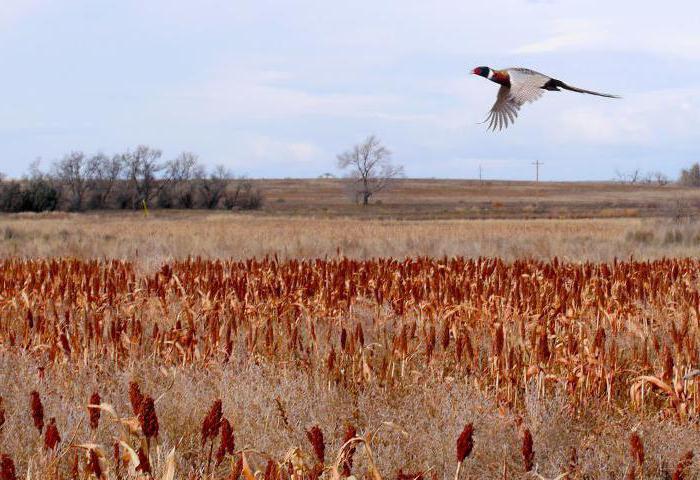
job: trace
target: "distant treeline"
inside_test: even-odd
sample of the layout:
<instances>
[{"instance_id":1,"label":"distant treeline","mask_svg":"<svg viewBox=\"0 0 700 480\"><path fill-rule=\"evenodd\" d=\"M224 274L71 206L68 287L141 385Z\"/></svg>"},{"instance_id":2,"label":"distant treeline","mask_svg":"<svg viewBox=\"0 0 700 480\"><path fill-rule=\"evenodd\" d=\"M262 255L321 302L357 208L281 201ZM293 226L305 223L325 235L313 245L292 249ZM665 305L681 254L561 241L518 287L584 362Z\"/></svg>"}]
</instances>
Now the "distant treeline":
<instances>
[{"instance_id":1,"label":"distant treeline","mask_svg":"<svg viewBox=\"0 0 700 480\"><path fill-rule=\"evenodd\" d=\"M141 144L133 150L111 156L101 153L89 155L79 151L75 151L52 163L48 171L41 171L37 162L32 165L28 174L21 180L4 180L0 182L0 210L7 212L31 211L36 212L57 210L76 211L99 209L140 209L145 205L149 208L208 209L256 209L262 207L263 197L250 180L241 177L237 178L225 167L220 166L207 170L193 153L184 152L174 159L163 162L161 151Z\"/></svg>"}]
</instances>

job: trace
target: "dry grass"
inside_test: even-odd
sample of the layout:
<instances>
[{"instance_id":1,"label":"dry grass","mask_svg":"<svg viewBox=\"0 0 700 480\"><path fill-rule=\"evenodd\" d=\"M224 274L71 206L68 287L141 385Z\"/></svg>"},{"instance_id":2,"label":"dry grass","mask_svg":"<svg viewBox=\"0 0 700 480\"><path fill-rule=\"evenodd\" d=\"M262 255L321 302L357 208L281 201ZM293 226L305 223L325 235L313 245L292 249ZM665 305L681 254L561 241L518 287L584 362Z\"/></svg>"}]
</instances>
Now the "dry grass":
<instances>
[{"instance_id":1,"label":"dry grass","mask_svg":"<svg viewBox=\"0 0 700 480\"><path fill-rule=\"evenodd\" d=\"M246 465L266 480L316 480L337 480L333 468L350 424L358 435L351 473L358 478L406 480L455 477L457 441L466 424L473 423L473 448L460 466L459 479L554 478L568 472L568 479L655 478L700 478L699 462L684 460L688 451L700 452L696 426L700 413L698 381L682 379L699 362L699 262L679 258L700 256L700 227L686 208L678 218L464 219L494 211L517 215L538 197L537 216L603 216L668 211L674 196L693 203L695 192L674 187L621 187L608 184L489 185L490 191L460 182L410 181L368 212L336 199L338 184L324 180L313 193L300 191L294 181L267 181L268 210L252 215L219 212L179 212L12 215L0 217L0 285L0 440L1 470L11 458L21 479L95 478L95 467L111 480L151 476L134 468L147 458L154 478L169 480L167 468L175 465L176 478L254 478L239 461L246 450ZM202 422L218 398L235 436L235 451L219 463L210 459L220 439L202 441ZM98 397L136 430L128 434L105 409L98 420L88 405ZM134 448L134 456L117 470L111 454L115 438ZM45 424L40 435L31 414L31 391L39 392ZM131 382L155 402L144 414ZM643 460L629 448L633 430L643 446ZM417 259L421 257L494 257L482 261ZM377 257L409 258L406 262L358 262ZM326 464L319 466L320 437L314 426L322 432ZM643 259L676 258L650 264L616 260ZM302 463L300 474L289 478L289 464ZM490 205L475 216L471 201ZM197 255L214 261L178 262ZM251 258L278 257L257 265ZM355 259L344 264L337 253ZM78 477L72 473L78 453ZM524 473L531 460L534 473Z\"/></svg>"},{"instance_id":2,"label":"dry grass","mask_svg":"<svg viewBox=\"0 0 700 480\"><path fill-rule=\"evenodd\" d=\"M695 256L700 255L700 224L653 219L507 220L443 220L421 221L336 218L330 219L307 217L266 217L227 213L177 212L157 212L146 217L138 213L13 215L0 217L0 256L41 257L70 256L84 259L105 257L130 260L152 269L169 260L191 256L210 258L247 258L255 256L277 255L281 258L321 258L341 253L354 258L426 256L496 256L508 259L528 257L546 259L554 256L571 260L610 260L614 258L649 258Z\"/></svg>"},{"instance_id":3,"label":"dry grass","mask_svg":"<svg viewBox=\"0 0 700 480\"><path fill-rule=\"evenodd\" d=\"M700 396L697 383L683 378L698 362L699 263L692 260L590 264L530 261L409 259L361 261L335 258L329 261L269 260L171 262L154 273L138 273L130 262L5 261L0 269L3 294L0 304L0 381L6 420L0 431L3 453L13 459L22 478L59 478L71 471L74 452L89 449L94 461L80 461L86 480L96 469L113 479L116 465L106 453L116 438L135 451L121 473L146 463L159 479L169 464L185 478L223 478L244 450L253 469L267 470L267 480L286 478L291 457L301 459L303 479L323 472L324 478L336 478L333 464L349 422L374 454L359 446L352 473L376 478L425 476L452 477L457 466L456 443L464 424L473 422L473 449L460 470L471 479L522 478L528 468L550 479L569 471L571 478L619 478L634 469L645 478L666 478L676 467L683 452L700 448L693 426L700 414ZM221 416L232 422L237 447L224 463L211 467L211 458ZM89 402L97 391L103 403L102 420L92 429ZM39 415L61 435L56 448L38 429ZM693 463L686 469L693 477L700 473ZM630 454L632 431L639 437ZM107 412L112 407L124 425ZM174 448L171 465L165 457Z\"/></svg>"},{"instance_id":4,"label":"dry grass","mask_svg":"<svg viewBox=\"0 0 700 480\"><path fill-rule=\"evenodd\" d=\"M113 404L118 413L126 416L130 409L127 391L130 378L141 378L145 390L164 397L156 405L161 427L161 452L177 446L177 478L190 478L202 469L208 452L202 451L199 427L212 401L222 398L224 414L234 425L237 450L252 447L281 459L294 447L302 448L310 456L314 454L304 432L317 423L324 431L328 461L333 461L342 443L345 424L351 421L362 435L390 421L395 425L381 428L373 449L382 478L393 479L400 468L409 472L433 469L440 478L453 478L456 467L455 443L465 423L474 422L474 450L461 469L461 478L492 480L501 478L504 460L511 478L524 478L517 422L521 419L532 429L536 470L550 479L567 469L572 446L578 453L578 478L603 479L620 478L629 464L629 433L634 426L644 434L648 479L663 479L665 472L672 472L684 451L700 451L700 445L695 426L633 414L615 414L586 411L572 417L562 399L529 397L525 413L502 412L495 401L463 381L429 381L401 391L374 386L353 393L330 388L323 382L312 381L294 370L251 365L236 368L164 369L150 361L122 369L107 364L98 369L49 369L43 382L36 375L41 362L26 355L0 355L0 376L7 402L14 410L2 432L2 450L11 454L23 479L28 464L44 457L39 438L25 409L30 389L40 388L47 412L55 417L66 442L73 433L78 441L98 440L110 446L112 437L120 431L104 412L98 430L92 433L86 425L86 394L97 387L106 401ZM368 466L359 448L352 471L359 479ZM230 467L225 461L214 471L223 480ZM686 478L698 478L700 470L694 463ZM255 456L253 465L264 470L264 459ZM284 409L286 425L276 404L279 398Z\"/></svg>"},{"instance_id":5,"label":"dry grass","mask_svg":"<svg viewBox=\"0 0 700 480\"><path fill-rule=\"evenodd\" d=\"M406 179L397 181L390 191L381 193L372 199L373 205L367 209L359 208L352 202L342 181L323 179L309 180L288 179L284 180L256 180L256 184L264 194L267 200L263 213L274 215L327 216L348 216L362 218L438 219L523 218L600 218L623 217L673 217L689 209L696 209L700 202L700 189L669 184L664 186L648 185L626 185L610 182L522 182L426 179Z\"/></svg>"}]
</instances>

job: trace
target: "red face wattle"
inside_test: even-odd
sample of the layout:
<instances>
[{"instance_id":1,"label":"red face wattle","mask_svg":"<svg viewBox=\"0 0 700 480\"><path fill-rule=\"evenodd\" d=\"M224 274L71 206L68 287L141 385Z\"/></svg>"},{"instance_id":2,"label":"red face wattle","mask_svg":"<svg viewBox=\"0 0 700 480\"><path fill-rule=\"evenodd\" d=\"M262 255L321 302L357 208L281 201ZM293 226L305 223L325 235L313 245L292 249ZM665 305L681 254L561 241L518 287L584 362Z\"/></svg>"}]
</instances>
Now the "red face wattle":
<instances>
[{"instance_id":1,"label":"red face wattle","mask_svg":"<svg viewBox=\"0 0 700 480\"><path fill-rule=\"evenodd\" d=\"M477 67L472 70L472 74L478 75L483 77L487 77L489 73L489 68L484 66L481 66Z\"/></svg>"}]
</instances>

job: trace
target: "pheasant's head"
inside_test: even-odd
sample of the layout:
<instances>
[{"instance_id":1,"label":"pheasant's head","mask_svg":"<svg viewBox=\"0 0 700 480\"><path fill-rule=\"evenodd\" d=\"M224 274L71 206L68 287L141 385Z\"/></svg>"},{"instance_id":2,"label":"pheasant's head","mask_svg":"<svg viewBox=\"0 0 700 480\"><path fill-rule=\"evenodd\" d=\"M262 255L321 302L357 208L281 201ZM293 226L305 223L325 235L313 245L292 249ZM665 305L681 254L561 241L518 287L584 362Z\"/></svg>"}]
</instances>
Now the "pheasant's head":
<instances>
[{"instance_id":1,"label":"pheasant's head","mask_svg":"<svg viewBox=\"0 0 700 480\"><path fill-rule=\"evenodd\" d=\"M473 69L472 72L473 74L488 78L491 71L492 70L488 67L484 66L480 66Z\"/></svg>"}]
</instances>

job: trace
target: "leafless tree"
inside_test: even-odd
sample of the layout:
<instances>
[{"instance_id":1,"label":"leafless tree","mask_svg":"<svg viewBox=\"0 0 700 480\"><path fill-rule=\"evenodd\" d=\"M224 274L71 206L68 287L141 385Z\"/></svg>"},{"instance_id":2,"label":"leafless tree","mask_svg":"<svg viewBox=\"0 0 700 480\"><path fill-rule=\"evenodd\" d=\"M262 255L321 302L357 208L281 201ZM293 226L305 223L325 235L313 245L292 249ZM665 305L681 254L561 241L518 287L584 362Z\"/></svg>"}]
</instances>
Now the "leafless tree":
<instances>
[{"instance_id":1,"label":"leafless tree","mask_svg":"<svg viewBox=\"0 0 700 480\"><path fill-rule=\"evenodd\" d=\"M639 183L647 185L652 185L663 186L669 183L668 177L661 172L655 171L657 172L649 172L640 177Z\"/></svg>"},{"instance_id":2,"label":"leafless tree","mask_svg":"<svg viewBox=\"0 0 700 480\"><path fill-rule=\"evenodd\" d=\"M90 167L90 162L84 153L80 151L74 151L60 159L54 162L52 168L52 175L59 183L63 188L67 189L70 195L70 210L82 210L85 196L92 184L94 173Z\"/></svg>"},{"instance_id":3,"label":"leafless tree","mask_svg":"<svg viewBox=\"0 0 700 480\"><path fill-rule=\"evenodd\" d=\"M122 160L122 156L116 155L110 157L102 153L98 153L88 158L88 170L92 179L92 196L91 203L93 208L105 208L114 189L122 173L124 166Z\"/></svg>"},{"instance_id":4,"label":"leafless tree","mask_svg":"<svg viewBox=\"0 0 700 480\"><path fill-rule=\"evenodd\" d=\"M638 183L640 181L642 173L641 173L640 169L636 169L628 172L622 172L616 169L616 176L619 183L625 184L629 184L633 185Z\"/></svg>"},{"instance_id":5,"label":"leafless tree","mask_svg":"<svg viewBox=\"0 0 700 480\"><path fill-rule=\"evenodd\" d=\"M662 186L667 185L669 182L669 178L664 173L660 172L656 171L658 172L653 172L651 175L653 179L656 183L657 185Z\"/></svg>"},{"instance_id":6,"label":"leafless tree","mask_svg":"<svg viewBox=\"0 0 700 480\"><path fill-rule=\"evenodd\" d=\"M190 152L182 152L179 156L165 164L164 173L159 183L159 205L163 207L169 207L192 208L195 206L196 189L195 182L200 181L204 176L204 168L199 162L198 156Z\"/></svg>"},{"instance_id":7,"label":"leafless tree","mask_svg":"<svg viewBox=\"0 0 700 480\"><path fill-rule=\"evenodd\" d=\"M81 209L120 208L140 208L145 201L148 207L163 208L222 208L248 210L262 208L264 197L257 183L244 177L234 178L233 174L223 166L218 166L210 171L203 166L195 154L184 152L168 162L161 160L161 151L142 144L135 149L111 157L101 153L90 155L75 151L54 162L48 172L40 168L40 158L30 164L27 174L20 180L4 181L4 176L0 172L0 211L10 212L29 211L50 211L58 208Z\"/></svg>"},{"instance_id":8,"label":"leafless tree","mask_svg":"<svg viewBox=\"0 0 700 480\"><path fill-rule=\"evenodd\" d=\"M127 181L133 190L134 196L132 200L132 207L136 208L143 202L149 203L159 192L158 174L167 166L159 161L162 155L161 150L151 148L145 145L140 145L132 152L130 151L122 155L122 160Z\"/></svg>"},{"instance_id":9,"label":"leafless tree","mask_svg":"<svg viewBox=\"0 0 700 480\"><path fill-rule=\"evenodd\" d=\"M230 209L253 210L261 208L263 203L263 195L261 191L253 185L253 181L243 176L238 178L234 184L232 189L230 189L225 193L223 203L226 209Z\"/></svg>"},{"instance_id":10,"label":"leafless tree","mask_svg":"<svg viewBox=\"0 0 700 480\"><path fill-rule=\"evenodd\" d=\"M167 182L176 183L188 181L198 176L202 176L203 171L203 167L199 164L199 160L196 154L189 152L182 152L178 157L166 163L164 168L165 172L164 180Z\"/></svg>"},{"instance_id":11,"label":"leafless tree","mask_svg":"<svg viewBox=\"0 0 700 480\"><path fill-rule=\"evenodd\" d=\"M387 187L393 179L403 176L403 166L391 164L391 153L376 136L371 135L363 142L356 145L350 150L338 155L337 164L340 169L349 169L348 176L352 190L357 199L361 199L364 206L368 205L370 198Z\"/></svg>"},{"instance_id":12,"label":"leafless tree","mask_svg":"<svg viewBox=\"0 0 700 480\"><path fill-rule=\"evenodd\" d=\"M669 178L663 173L658 171L643 173L640 169L636 169L625 172L616 170L616 181L622 184L628 184L633 185L638 184L647 185L651 185L655 184L659 186L663 186L669 184Z\"/></svg>"},{"instance_id":13,"label":"leafless tree","mask_svg":"<svg viewBox=\"0 0 700 480\"><path fill-rule=\"evenodd\" d=\"M226 191L227 186L233 177L232 172L222 165L217 165L207 178L203 178L199 181L199 185L203 204L206 208L212 209L217 208Z\"/></svg>"}]
</instances>

